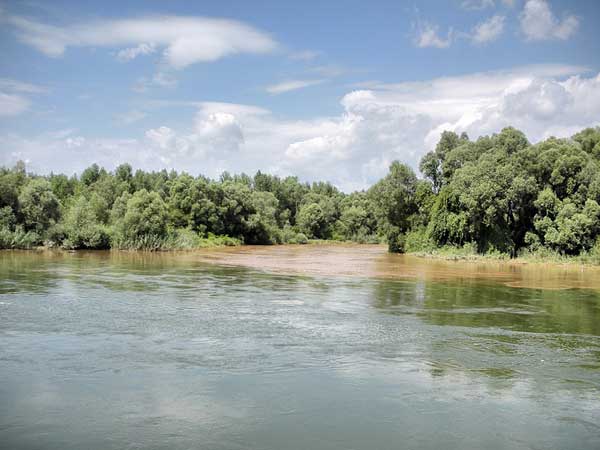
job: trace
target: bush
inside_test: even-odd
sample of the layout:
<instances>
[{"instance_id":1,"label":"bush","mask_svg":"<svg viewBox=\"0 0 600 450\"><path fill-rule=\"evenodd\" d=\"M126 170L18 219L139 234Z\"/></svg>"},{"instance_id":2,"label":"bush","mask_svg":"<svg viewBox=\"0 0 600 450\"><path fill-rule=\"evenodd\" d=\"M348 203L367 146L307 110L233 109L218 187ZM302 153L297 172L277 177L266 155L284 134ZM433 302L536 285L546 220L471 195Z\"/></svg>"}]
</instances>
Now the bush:
<instances>
[{"instance_id":1,"label":"bush","mask_svg":"<svg viewBox=\"0 0 600 450\"><path fill-rule=\"evenodd\" d=\"M142 189L129 198L124 209L121 200L117 205L126 211L121 219L113 216L116 220L111 241L113 247L130 250L144 250L153 251L168 248L174 236L167 236L167 230L168 214L166 205L158 193Z\"/></svg>"},{"instance_id":2,"label":"bush","mask_svg":"<svg viewBox=\"0 0 600 450\"><path fill-rule=\"evenodd\" d=\"M392 253L406 253L406 235L398 230L394 229L388 233L388 251Z\"/></svg>"},{"instance_id":3,"label":"bush","mask_svg":"<svg viewBox=\"0 0 600 450\"><path fill-rule=\"evenodd\" d=\"M303 233L297 233L295 237L295 243L300 244L306 244L308 243L308 239L306 235Z\"/></svg>"},{"instance_id":4,"label":"bush","mask_svg":"<svg viewBox=\"0 0 600 450\"><path fill-rule=\"evenodd\" d=\"M590 259L593 264L600 264L600 237L598 237L595 244L592 248L589 253Z\"/></svg>"},{"instance_id":5,"label":"bush","mask_svg":"<svg viewBox=\"0 0 600 450\"><path fill-rule=\"evenodd\" d=\"M224 235L215 235L209 232L207 238L202 239L201 243L201 247L227 246L238 246L242 244L242 241L239 239Z\"/></svg>"},{"instance_id":6,"label":"bush","mask_svg":"<svg viewBox=\"0 0 600 450\"><path fill-rule=\"evenodd\" d=\"M174 232L170 233L170 237L169 242L173 249L182 249L180 250L199 248L201 244L202 239L197 233L192 230L188 229L176 229Z\"/></svg>"},{"instance_id":7,"label":"bush","mask_svg":"<svg viewBox=\"0 0 600 450\"><path fill-rule=\"evenodd\" d=\"M14 229L17 221L14 212L10 206L6 206L0 209L0 227L5 228L10 230Z\"/></svg>"},{"instance_id":8,"label":"bush","mask_svg":"<svg viewBox=\"0 0 600 450\"><path fill-rule=\"evenodd\" d=\"M44 245L51 248L54 247L58 247L62 245L67 236L63 224L59 223L55 224L48 229L44 243Z\"/></svg>"},{"instance_id":9,"label":"bush","mask_svg":"<svg viewBox=\"0 0 600 450\"><path fill-rule=\"evenodd\" d=\"M280 243L287 244L304 244L308 243L308 237L303 233L296 232L288 223L281 231L280 238Z\"/></svg>"},{"instance_id":10,"label":"bush","mask_svg":"<svg viewBox=\"0 0 600 450\"><path fill-rule=\"evenodd\" d=\"M41 238L36 232L30 231L25 232L21 226L17 226L15 230L13 231L5 227L0 227L0 248L5 249L31 249L41 244Z\"/></svg>"},{"instance_id":11,"label":"bush","mask_svg":"<svg viewBox=\"0 0 600 450\"><path fill-rule=\"evenodd\" d=\"M105 249L110 247L110 239L108 229L103 225L98 222L97 216L94 207L85 197L81 196L76 200L68 211L65 218L64 225L64 236L63 247L69 249ZM55 238L59 238L60 229L55 231Z\"/></svg>"},{"instance_id":12,"label":"bush","mask_svg":"<svg viewBox=\"0 0 600 450\"><path fill-rule=\"evenodd\" d=\"M406 233L406 252L430 252L436 249L436 245L434 241L428 236L426 228L419 228L419 229Z\"/></svg>"},{"instance_id":13,"label":"bush","mask_svg":"<svg viewBox=\"0 0 600 450\"><path fill-rule=\"evenodd\" d=\"M18 199L20 211L26 229L41 233L48 229L48 227L57 221L60 215L60 205L58 200L52 191L50 182L41 178L37 178L30 181L23 189Z\"/></svg>"},{"instance_id":14,"label":"bush","mask_svg":"<svg viewBox=\"0 0 600 450\"><path fill-rule=\"evenodd\" d=\"M150 234L133 237L124 237L120 234L113 234L111 241L111 247L123 250L133 250L152 251L167 250L172 249L169 244L169 239L166 237L158 236Z\"/></svg>"}]
</instances>

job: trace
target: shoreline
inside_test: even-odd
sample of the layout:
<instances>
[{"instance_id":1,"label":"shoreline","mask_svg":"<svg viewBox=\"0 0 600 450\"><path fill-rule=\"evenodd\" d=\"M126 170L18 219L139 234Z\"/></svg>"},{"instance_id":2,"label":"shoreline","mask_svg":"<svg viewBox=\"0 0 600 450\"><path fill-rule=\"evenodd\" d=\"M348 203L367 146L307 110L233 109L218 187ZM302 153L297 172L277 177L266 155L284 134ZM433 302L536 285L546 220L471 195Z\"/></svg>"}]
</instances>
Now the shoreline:
<instances>
[{"instance_id":1,"label":"shoreline","mask_svg":"<svg viewBox=\"0 0 600 450\"><path fill-rule=\"evenodd\" d=\"M443 249L439 251L395 253L385 252L390 256L401 255L424 260L463 263L480 263L488 265L500 264L510 266L523 266L532 265L558 267L600 268L600 264L589 260L582 256L565 256L553 254L549 256L539 255L520 256L513 258L503 254L465 254L458 249L454 252ZM266 245L238 244L234 245L217 243L187 248L163 248L154 250L109 248L105 249L68 249L57 247L40 246L29 248L0 248L0 252L19 252L60 253L73 254L95 252L111 252L129 254L189 254L197 252L203 252L230 249L228 250L255 248L279 248L328 247L334 248L355 247L388 247L384 244L370 243L360 243L349 241L310 240L303 244L290 243Z\"/></svg>"},{"instance_id":2,"label":"shoreline","mask_svg":"<svg viewBox=\"0 0 600 450\"><path fill-rule=\"evenodd\" d=\"M207 264L230 268L246 269L263 274L320 277L338 277L356 281L365 280L426 282L433 281L467 284L483 282L499 283L511 287L542 289L591 289L600 292L600 266L580 263L576 261L565 262L518 259L502 259L483 256L464 258L441 256L388 253L386 245L349 243L321 244L250 245L204 248L196 250L162 251L157 252L120 250L68 250L39 248L34 250L0 251L0 258L5 259L9 265L34 264L38 259L45 260L47 264L60 263L70 260L103 259L121 262L125 264L134 263L144 267L148 264L158 264L166 269L182 266L199 268Z\"/></svg>"},{"instance_id":3,"label":"shoreline","mask_svg":"<svg viewBox=\"0 0 600 450\"><path fill-rule=\"evenodd\" d=\"M600 268L600 264L590 261L582 260L580 256L575 256L571 257L565 256L560 257L552 256L538 256L534 255L528 256L519 256L514 258L494 255L477 254L473 255L450 254L421 252L407 252L406 254L417 258L453 262L459 262L482 263L488 264L501 263L518 266L529 265L567 266L572 267L577 266L595 268Z\"/></svg>"}]
</instances>

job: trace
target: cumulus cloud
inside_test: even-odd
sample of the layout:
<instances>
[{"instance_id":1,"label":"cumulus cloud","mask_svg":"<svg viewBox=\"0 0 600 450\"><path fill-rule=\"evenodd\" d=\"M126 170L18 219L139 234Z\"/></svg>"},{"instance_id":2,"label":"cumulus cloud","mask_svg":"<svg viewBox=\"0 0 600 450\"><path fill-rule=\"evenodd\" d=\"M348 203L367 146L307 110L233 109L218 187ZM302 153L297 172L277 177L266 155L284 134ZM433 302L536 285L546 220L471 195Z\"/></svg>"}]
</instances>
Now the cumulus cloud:
<instances>
[{"instance_id":1,"label":"cumulus cloud","mask_svg":"<svg viewBox=\"0 0 600 450\"><path fill-rule=\"evenodd\" d=\"M546 0L527 0L520 15L520 23L521 29L526 39L531 41L548 40L554 39L565 40L572 36L576 31L579 25L579 18L573 15L567 15L561 20L557 19Z\"/></svg>"},{"instance_id":2,"label":"cumulus cloud","mask_svg":"<svg viewBox=\"0 0 600 450\"><path fill-rule=\"evenodd\" d=\"M496 15L491 17L491 18L476 25L472 32L471 36L474 43L479 44L484 44L496 40L502 33L504 29L505 17L500 15Z\"/></svg>"},{"instance_id":3,"label":"cumulus cloud","mask_svg":"<svg viewBox=\"0 0 600 450\"><path fill-rule=\"evenodd\" d=\"M95 161L111 168L124 160L144 169L174 168L215 177L222 171L254 173L258 169L281 175L297 175L304 180L327 179L347 191L366 187L385 174L389 163L397 158L417 168L422 154L435 147L442 130L466 131L472 139L496 132L510 124L522 130L534 141L553 135L565 137L585 127L600 125L600 74L586 76L587 68L562 65L525 66L509 70L394 84L370 83L368 88L349 92L341 99L339 115L308 120L284 120L265 109L250 105L210 102L187 102L186 107L193 106L198 110L182 128L160 126L147 130L138 140L107 140L88 137L78 141L75 135L58 134L31 139L18 139L14 136L0 136L0 148L10 148L14 153L0 155L2 164L13 164L16 159L29 159L33 170L51 171L78 170Z\"/></svg>"},{"instance_id":4,"label":"cumulus cloud","mask_svg":"<svg viewBox=\"0 0 600 450\"><path fill-rule=\"evenodd\" d=\"M244 142L244 138L242 128L235 115L225 112L220 112L207 114L200 112L196 118L195 129L199 140L205 142L211 149L223 152L229 152L238 150L240 145Z\"/></svg>"},{"instance_id":5,"label":"cumulus cloud","mask_svg":"<svg viewBox=\"0 0 600 450\"><path fill-rule=\"evenodd\" d=\"M219 108L215 108L215 104L208 103L204 105L200 104L200 108L196 116L192 129L188 132L177 131L165 126L147 130L145 133L145 137L154 153L161 162L170 166L176 166L185 160L204 158L216 160L231 156L239 150L240 146L244 141L244 134L238 119L232 112L236 110L243 116L244 105L230 105L229 112L224 111ZM253 111L250 106L245 111Z\"/></svg>"},{"instance_id":6,"label":"cumulus cloud","mask_svg":"<svg viewBox=\"0 0 600 450\"><path fill-rule=\"evenodd\" d=\"M308 87L313 86L324 83L326 81L323 79L313 79L311 80L289 80L274 84L266 87L266 91L271 94L275 95L301 89Z\"/></svg>"},{"instance_id":7,"label":"cumulus cloud","mask_svg":"<svg viewBox=\"0 0 600 450\"><path fill-rule=\"evenodd\" d=\"M450 46L452 42L453 32L451 27L445 37L439 35L439 27L436 25L429 22L420 22L416 24L417 32L413 43L418 47L423 48L427 47L442 48L446 48Z\"/></svg>"},{"instance_id":8,"label":"cumulus cloud","mask_svg":"<svg viewBox=\"0 0 600 450\"><path fill-rule=\"evenodd\" d=\"M342 99L344 112L327 134L292 143L286 149L286 161L302 174L314 169L317 162L324 162L325 167L335 164L339 167L348 169L345 180L337 181L347 187L352 179L367 184L373 180L373 172L365 173L366 168L380 167L379 177L384 173L385 162L397 159L408 162L415 168L424 152L433 148L443 130L465 131L473 138L498 131L505 126L515 125L535 141L552 135L568 136L575 130L600 124L600 76L587 78L574 74L563 80L564 74L581 70L566 66L539 66L506 71L437 79L425 82L380 85L373 89L351 92Z\"/></svg>"},{"instance_id":9,"label":"cumulus cloud","mask_svg":"<svg viewBox=\"0 0 600 450\"><path fill-rule=\"evenodd\" d=\"M180 69L195 63L214 61L230 55L245 53L265 54L276 49L277 43L266 33L239 21L204 17L172 16L153 16L120 20L103 20L65 26L55 26L18 16L8 16L5 20L16 30L17 38L22 42L31 46L50 57L62 56L68 47L127 47L118 53L122 59L129 60L143 54L149 54L161 47L164 61L173 68Z\"/></svg>"}]
</instances>

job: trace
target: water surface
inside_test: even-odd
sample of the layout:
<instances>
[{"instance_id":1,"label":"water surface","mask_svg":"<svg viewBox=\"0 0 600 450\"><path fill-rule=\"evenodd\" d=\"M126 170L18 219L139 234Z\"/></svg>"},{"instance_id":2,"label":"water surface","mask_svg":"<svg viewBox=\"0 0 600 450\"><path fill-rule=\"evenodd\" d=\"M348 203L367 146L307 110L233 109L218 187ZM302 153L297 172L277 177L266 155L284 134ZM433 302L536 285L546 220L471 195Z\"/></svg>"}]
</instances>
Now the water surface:
<instances>
[{"instance_id":1,"label":"water surface","mask_svg":"<svg viewBox=\"0 0 600 450\"><path fill-rule=\"evenodd\" d=\"M105 252L60 253L0 252L0 447L14 449L313 449L600 449L600 294L592 270L451 264L386 255L382 247L307 247L298 249L285 247L251 248L183 254L152 254Z\"/></svg>"}]
</instances>

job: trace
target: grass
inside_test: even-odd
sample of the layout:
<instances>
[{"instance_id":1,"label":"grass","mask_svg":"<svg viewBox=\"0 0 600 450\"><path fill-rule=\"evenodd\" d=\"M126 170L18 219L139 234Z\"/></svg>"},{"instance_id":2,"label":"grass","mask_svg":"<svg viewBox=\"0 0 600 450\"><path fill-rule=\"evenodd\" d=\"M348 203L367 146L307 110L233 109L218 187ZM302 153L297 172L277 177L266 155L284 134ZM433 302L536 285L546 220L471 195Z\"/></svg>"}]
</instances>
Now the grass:
<instances>
[{"instance_id":1,"label":"grass","mask_svg":"<svg viewBox=\"0 0 600 450\"><path fill-rule=\"evenodd\" d=\"M566 264L581 265L600 265L600 246L597 245L589 251L576 255L565 255L552 250L543 248L533 251L525 250L521 251L517 257L513 258L507 253L495 252L483 254L476 252L474 246L470 244L466 244L465 246L461 247L446 246L430 250L412 251L406 253L408 254L419 257L458 261L509 261L515 263L528 263L557 264L562 265Z\"/></svg>"},{"instance_id":2,"label":"grass","mask_svg":"<svg viewBox=\"0 0 600 450\"><path fill-rule=\"evenodd\" d=\"M191 250L227 246L236 246L241 245L241 240L227 236L214 235L210 233L205 237L201 236L193 231L186 229L178 229L172 231L165 237L150 235L146 235L136 239L122 239L117 238L112 241L112 249L147 251L162 251Z\"/></svg>"},{"instance_id":3,"label":"grass","mask_svg":"<svg viewBox=\"0 0 600 450\"><path fill-rule=\"evenodd\" d=\"M41 239L39 235L32 231L25 232L24 230L18 227L13 231L7 228L3 227L0 230L0 248L5 249L31 249L36 247L41 243Z\"/></svg>"}]
</instances>

